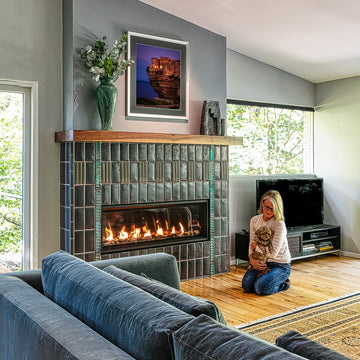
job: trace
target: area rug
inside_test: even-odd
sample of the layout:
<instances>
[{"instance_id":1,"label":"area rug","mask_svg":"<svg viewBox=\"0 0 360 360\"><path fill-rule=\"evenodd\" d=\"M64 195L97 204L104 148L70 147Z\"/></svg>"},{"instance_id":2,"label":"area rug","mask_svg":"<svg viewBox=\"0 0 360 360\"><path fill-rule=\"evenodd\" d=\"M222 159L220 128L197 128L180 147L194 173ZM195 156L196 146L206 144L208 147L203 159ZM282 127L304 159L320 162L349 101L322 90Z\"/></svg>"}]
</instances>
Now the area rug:
<instances>
[{"instance_id":1,"label":"area rug","mask_svg":"<svg viewBox=\"0 0 360 360\"><path fill-rule=\"evenodd\" d=\"M326 346L352 359L360 359L360 291L343 297L305 307L295 309L295 310L252 322L243 324L235 327L275 344L275 339L290 330L296 330L308 338Z\"/></svg>"}]
</instances>

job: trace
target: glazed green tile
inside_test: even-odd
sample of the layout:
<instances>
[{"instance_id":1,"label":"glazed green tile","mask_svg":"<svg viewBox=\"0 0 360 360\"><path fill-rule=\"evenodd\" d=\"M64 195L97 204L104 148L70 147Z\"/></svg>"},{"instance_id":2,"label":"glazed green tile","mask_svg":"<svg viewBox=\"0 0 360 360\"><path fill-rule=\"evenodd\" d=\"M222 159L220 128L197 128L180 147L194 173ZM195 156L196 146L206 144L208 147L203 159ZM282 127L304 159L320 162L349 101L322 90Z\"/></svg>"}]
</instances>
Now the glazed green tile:
<instances>
[{"instance_id":1,"label":"glazed green tile","mask_svg":"<svg viewBox=\"0 0 360 360\"><path fill-rule=\"evenodd\" d=\"M128 183L130 179L130 166L129 162L120 162L120 177L121 183Z\"/></svg>"},{"instance_id":2,"label":"glazed green tile","mask_svg":"<svg viewBox=\"0 0 360 360\"><path fill-rule=\"evenodd\" d=\"M172 144L165 144L164 147L164 160L167 161L171 161L172 159Z\"/></svg>"},{"instance_id":3,"label":"glazed green tile","mask_svg":"<svg viewBox=\"0 0 360 360\"><path fill-rule=\"evenodd\" d=\"M121 203L126 204L130 203L129 202L129 184L120 184L120 199Z\"/></svg>"},{"instance_id":4,"label":"glazed green tile","mask_svg":"<svg viewBox=\"0 0 360 360\"><path fill-rule=\"evenodd\" d=\"M155 147L155 161L164 161L164 144L156 144Z\"/></svg>"},{"instance_id":5,"label":"glazed green tile","mask_svg":"<svg viewBox=\"0 0 360 360\"><path fill-rule=\"evenodd\" d=\"M194 161L195 159L195 145L190 144L187 146L188 154L188 161Z\"/></svg>"},{"instance_id":6,"label":"glazed green tile","mask_svg":"<svg viewBox=\"0 0 360 360\"><path fill-rule=\"evenodd\" d=\"M112 143L111 146L111 161L120 161L120 144L118 143Z\"/></svg>"},{"instance_id":7,"label":"glazed green tile","mask_svg":"<svg viewBox=\"0 0 360 360\"><path fill-rule=\"evenodd\" d=\"M85 162L75 162L74 165L74 184L85 184L86 179L85 175L85 171L86 165L85 167Z\"/></svg>"},{"instance_id":8,"label":"glazed green tile","mask_svg":"<svg viewBox=\"0 0 360 360\"><path fill-rule=\"evenodd\" d=\"M180 144L175 144L173 145L172 146L172 160L175 161L179 161L180 159Z\"/></svg>"},{"instance_id":9,"label":"glazed green tile","mask_svg":"<svg viewBox=\"0 0 360 360\"><path fill-rule=\"evenodd\" d=\"M188 169L187 171L188 163L186 162L181 162L180 165L180 180L183 181L187 181L188 179Z\"/></svg>"},{"instance_id":10,"label":"glazed green tile","mask_svg":"<svg viewBox=\"0 0 360 360\"><path fill-rule=\"evenodd\" d=\"M129 160L132 161L138 161L138 144L134 143L130 143L132 144L129 144Z\"/></svg>"},{"instance_id":11,"label":"glazed green tile","mask_svg":"<svg viewBox=\"0 0 360 360\"><path fill-rule=\"evenodd\" d=\"M193 182L188 182L188 200L195 200L195 183Z\"/></svg>"},{"instance_id":12,"label":"glazed green tile","mask_svg":"<svg viewBox=\"0 0 360 360\"><path fill-rule=\"evenodd\" d=\"M219 145L215 145L214 148L214 160L217 161L221 161L221 146Z\"/></svg>"},{"instance_id":13,"label":"glazed green tile","mask_svg":"<svg viewBox=\"0 0 360 360\"><path fill-rule=\"evenodd\" d=\"M203 191L202 182L200 181L196 181L195 184L195 198L198 199L202 199L203 197L202 189Z\"/></svg>"},{"instance_id":14,"label":"glazed green tile","mask_svg":"<svg viewBox=\"0 0 360 360\"><path fill-rule=\"evenodd\" d=\"M172 181L176 182L180 181L180 163L177 161L172 163Z\"/></svg>"},{"instance_id":15,"label":"glazed green tile","mask_svg":"<svg viewBox=\"0 0 360 360\"><path fill-rule=\"evenodd\" d=\"M198 161L202 161L203 159L203 146L201 145L196 145L195 152L195 160Z\"/></svg>"},{"instance_id":16,"label":"glazed green tile","mask_svg":"<svg viewBox=\"0 0 360 360\"><path fill-rule=\"evenodd\" d=\"M164 180L164 163L162 162L156 162L155 165L155 180L158 182L163 182Z\"/></svg>"},{"instance_id":17,"label":"glazed green tile","mask_svg":"<svg viewBox=\"0 0 360 360\"><path fill-rule=\"evenodd\" d=\"M210 180L210 162L208 161L204 161L202 164L203 169L202 170L203 180L206 181Z\"/></svg>"},{"instance_id":18,"label":"glazed green tile","mask_svg":"<svg viewBox=\"0 0 360 360\"><path fill-rule=\"evenodd\" d=\"M164 201L164 183L156 183L156 190L155 188L156 196L156 201L159 202Z\"/></svg>"},{"instance_id":19,"label":"glazed green tile","mask_svg":"<svg viewBox=\"0 0 360 360\"><path fill-rule=\"evenodd\" d=\"M228 161L228 151L229 147L226 145L222 146L221 147L221 161Z\"/></svg>"},{"instance_id":20,"label":"glazed green tile","mask_svg":"<svg viewBox=\"0 0 360 360\"><path fill-rule=\"evenodd\" d=\"M147 161L147 144L142 143L138 145L139 159L139 161Z\"/></svg>"},{"instance_id":21,"label":"glazed green tile","mask_svg":"<svg viewBox=\"0 0 360 360\"><path fill-rule=\"evenodd\" d=\"M120 183L121 181L121 175L120 177L121 169L121 163L119 162L112 162L107 164L111 165L109 166L111 169L111 171L110 175L111 175L109 179L110 179L109 183ZM107 163L102 163L105 164Z\"/></svg>"},{"instance_id":22,"label":"glazed green tile","mask_svg":"<svg viewBox=\"0 0 360 360\"><path fill-rule=\"evenodd\" d=\"M130 203L138 203L139 201L139 185L137 184L130 184Z\"/></svg>"},{"instance_id":23,"label":"glazed green tile","mask_svg":"<svg viewBox=\"0 0 360 360\"><path fill-rule=\"evenodd\" d=\"M81 143L77 142L76 144L75 142L75 161L83 161L85 160L84 143L80 142Z\"/></svg>"},{"instance_id":24,"label":"glazed green tile","mask_svg":"<svg viewBox=\"0 0 360 360\"><path fill-rule=\"evenodd\" d=\"M172 183L172 195L173 201L179 201L181 199L180 192L180 183L178 182L174 183Z\"/></svg>"},{"instance_id":25,"label":"glazed green tile","mask_svg":"<svg viewBox=\"0 0 360 360\"><path fill-rule=\"evenodd\" d=\"M146 203L148 201L147 198L147 183L140 183L139 186L139 202L142 203Z\"/></svg>"},{"instance_id":26,"label":"glazed green tile","mask_svg":"<svg viewBox=\"0 0 360 360\"><path fill-rule=\"evenodd\" d=\"M169 202L172 201L172 183L168 183L170 182L164 184L164 200Z\"/></svg>"},{"instance_id":27,"label":"glazed green tile","mask_svg":"<svg viewBox=\"0 0 360 360\"><path fill-rule=\"evenodd\" d=\"M221 163L216 161L214 163L214 179L216 180L220 180L221 178L222 173L221 168Z\"/></svg>"},{"instance_id":28,"label":"glazed green tile","mask_svg":"<svg viewBox=\"0 0 360 360\"><path fill-rule=\"evenodd\" d=\"M180 194L181 200L188 200L188 189L187 182L181 182L180 185Z\"/></svg>"},{"instance_id":29,"label":"glazed green tile","mask_svg":"<svg viewBox=\"0 0 360 360\"><path fill-rule=\"evenodd\" d=\"M110 155L111 151L110 150L110 143L101 143L101 160L104 161L109 161L111 160Z\"/></svg>"},{"instance_id":30,"label":"glazed green tile","mask_svg":"<svg viewBox=\"0 0 360 360\"><path fill-rule=\"evenodd\" d=\"M143 161L138 163L139 178L139 182L147 182L148 178L148 163Z\"/></svg>"},{"instance_id":31,"label":"glazed green tile","mask_svg":"<svg viewBox=\"0 0 360 360\"><path fill-rule=\"evenodd\" d=\"M203 180L203 167L202 162L196 162L195 165L195 180L199 181Z\"/></svg>"},{"instance_id":32,"label":"glazed green tile","mask_svg":"<svg viewBox=\"0 0 360 360\"><path fill-rule=\"evenodd\" d=\"M94 143L85 143L85 160L88 161L95 161L95 147Z\"/></svg>"},{"instance_id":33,"label":"glazed green tile","mask_svg":"<svg viewBox=\"0 0 360 360\"><path fill-rule=\"evenodd\" d=\"M110 183L111 181L111 163L109 162L101 162L101 182L104 183Z\"/></svg>"},{"instance_id":34,"label":"glazed green tile","mask_svg":"<svg viewBox=\"0 0 360 360\"><path fill-rule=\"evenodd\" d=\"M148 184L147 185L147 202L155 202L155 183L150 183Z\"/></svg>"},{"instance_id":35,"label":"glazed green tile","mask_svg":"<svg viewBox=\"0 0 360 360\"><path fill-rule=\"evenodd\" d=\"M172 166L170 162L165 162L164 165L164 181L167 182L171 181L172 179Z\"/></svg>"},{"instance_id":36,"label":"glazed green tile","mask_svg":"<svg viewBox=\"0 0 360 360\"><path fill-rule=\"evenodd\" d=\"M188 149L186 144L180 144L180 160L185 161L189 160L188 159Z\"/></svg>"},{"instance_id":37,"label":"glazed green tile","mask_svg":"<svg viewBox=\"0 0 360 360\"><path fill-rule=\"evenodd\" d=\"M226 162L221 162L221 179L226 180L228 179L228 172L229 174L228 163Z\"/></svg>"},{"instance_id":38,"label":"glazed green tile","mask_svg":"<svg viewBox=\"0 0 360 360\"><path fill-rule=\"evenodd\" d=\"M148 151L147 153L148 161L155 161L155 144L148 144L147 147Z\"/></svg>"},{"instance_id":39,"label":"glazed green tile","mask_svg":"<svg viewBox=\"0 0 360 360\"><path fill-rule=\"evenodd\" d=\"M120 160L123 161L128 161L129 159L129 144L127 143L121 143L120 146Z\"/></svg>"},{"instance_id":40,"label":"glazed green tile","mask_svg":"<svg viewBox=\"0 0 360 360\"><path fill-rule=\"evenodd\" d=\"M130 182L135 183L133 182L138 182L139 174L138 167L138 163L136 162L131 162L130 165Z\"/></svg>"},{"instance_id":41,"label":"glazed green tile","mask_svg":"<svg viewBox=\"0 0 360 360\"><path fill-rule=\"evenodd\" d=\"M114 204L120 204L120 184L111 184L111 203Z\"/></svg>"},{"instance_id":42,"label":"glazed green tile","mask_svg":"<svg viewBox=\"0 0 360 360\"><path fill-rule=\"evenodd\" d=\"M148 173L148 181L150 182L154 182L155 180L155 163L153 162L148 162L147 165L148 171L147 169Z\"/></svg>"},{"instance_id":43,"label":"glazed green tile","mask_svg":"<svg viewBox=\"0 0 360 360\"><path fill-rule=\"evenodd\" d=\"M188 173L187 177L188 181L194 181L195 179L195 163L193 161L189 161L187 166L187 173Z\"/></svg>"},{"instance_id":44,"label":"glazed green tile","mask_svg":"<svg viewBox=\"0 0 360 360\"><path fill-rule=\"evenodd\" d=\"M210 146L208 145L203 145L203 161L210 161Z\"/></svg>"}]
</instances>

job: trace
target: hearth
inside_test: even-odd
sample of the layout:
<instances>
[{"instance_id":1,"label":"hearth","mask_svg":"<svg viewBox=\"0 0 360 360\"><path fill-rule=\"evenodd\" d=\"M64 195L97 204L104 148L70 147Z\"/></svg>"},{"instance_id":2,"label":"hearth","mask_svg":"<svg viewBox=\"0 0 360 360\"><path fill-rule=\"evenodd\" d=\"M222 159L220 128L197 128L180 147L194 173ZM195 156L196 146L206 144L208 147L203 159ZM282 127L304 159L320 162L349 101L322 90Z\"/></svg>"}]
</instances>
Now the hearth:
<instances>
[{"instance_id":1,"label":"hearth","mask_svg":"<svg viewBox=\"0 0 360 360\"><path fill-rule=\"evenodd\" d=\"M208 200L203 201L197 201L145 204L103 207L102 212L102 253L108 253L145 248L171 245L208 240Z\"/></svg>"}]
</instances>

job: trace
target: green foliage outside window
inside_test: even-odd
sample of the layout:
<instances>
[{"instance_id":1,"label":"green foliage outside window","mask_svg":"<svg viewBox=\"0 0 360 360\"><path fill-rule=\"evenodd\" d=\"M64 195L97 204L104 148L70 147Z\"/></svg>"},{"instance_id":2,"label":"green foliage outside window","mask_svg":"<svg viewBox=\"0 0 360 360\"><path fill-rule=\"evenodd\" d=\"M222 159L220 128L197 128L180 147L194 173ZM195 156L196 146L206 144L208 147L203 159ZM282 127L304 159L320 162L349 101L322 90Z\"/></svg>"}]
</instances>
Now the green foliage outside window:
<instances>
[{"instance_id":1,"label":"green foliage outside window","mask_svg":"<svg viewBox=\"0 0 360 360\"><path fill-rule=\"evenodd\" d=\"M22 244L22 135L23 113L23 95L18 93L0 92L0 170L0 252L20 252Z\"/></svg>"},{"instance_id":2,"label":"green foliage outside window","mask_svg":"<svg viewBox=\"0 0 360 360\"><path fill-rule=\"evenodd\" d=\"M301 174L305 172L305 165L304 155L306 151L306 126L308 126L311 113L307 111L280 108L243 105L227 104L227 135L243 137L243 146L231 146L229 154L229 166L231 175L290 174Z\"/></svg>"}]
</instances>

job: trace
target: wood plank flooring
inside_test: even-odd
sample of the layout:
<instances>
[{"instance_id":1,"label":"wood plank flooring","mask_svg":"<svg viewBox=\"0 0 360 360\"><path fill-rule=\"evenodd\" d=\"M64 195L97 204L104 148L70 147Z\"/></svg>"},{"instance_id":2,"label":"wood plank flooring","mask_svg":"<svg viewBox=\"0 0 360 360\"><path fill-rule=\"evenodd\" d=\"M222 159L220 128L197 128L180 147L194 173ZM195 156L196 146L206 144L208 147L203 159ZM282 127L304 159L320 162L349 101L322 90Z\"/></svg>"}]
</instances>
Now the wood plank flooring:
<instances>
[{"instance_id":1,"label":"wood plank flooring","mask_svg":"<svg viewBox=\"0 0 360 360\"><path fill-rule=\"evenodd\" d=\"M186 281L181 283L181 289L186 293L208 299L216 303L222 312L228 324L233 326L291 310L304 306L327 300L355 292L360 290L360 259L341 256L328 255L294 261L292 264L291 285L288 290L277 294L262 296L244 293L241 287L241 281L248 265L231 266L230 273L205 278Z\"/></svg>"}]
</instances>

